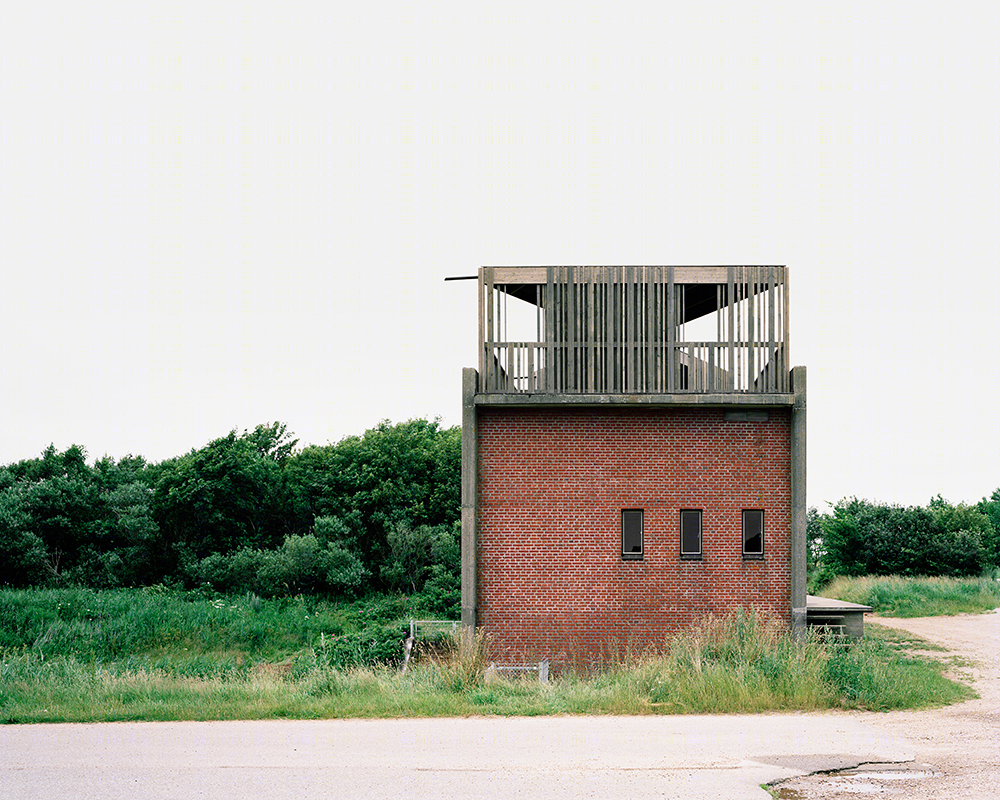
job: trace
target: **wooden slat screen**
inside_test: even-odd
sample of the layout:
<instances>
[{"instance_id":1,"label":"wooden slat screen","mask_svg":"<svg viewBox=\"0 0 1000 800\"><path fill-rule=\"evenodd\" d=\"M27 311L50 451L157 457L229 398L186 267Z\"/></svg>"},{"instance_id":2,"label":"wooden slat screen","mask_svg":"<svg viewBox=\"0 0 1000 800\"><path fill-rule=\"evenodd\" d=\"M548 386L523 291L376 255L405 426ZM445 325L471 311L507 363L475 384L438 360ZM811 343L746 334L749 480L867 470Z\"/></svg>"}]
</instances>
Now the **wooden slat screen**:
<instances>
[{"instance_id":1,"label":"wooden slat screen","mask_svg":"<svg viewBox=\"0 0 1000 800\"><path fill-rule=\"evenodd\" d=\"M521 284L518 297L533 297L535 309L533 330L525 331L529 339L508 339L509 304L521 302L507 297L508 284L496 283L496 270L502 269L506 280L517 273L515 268L483 267L480 272L479 321L482 345L478 359L485 393L601 394L748 393L788 393L788 292L786 268L778 266L744 266L704 268L714 283L677 283L678 271L688 280L699 275L695 267L561 266L532 269L528 295ZM698 320L687 320L688 302L706 304Z\"/></svg>"}]
</instances>

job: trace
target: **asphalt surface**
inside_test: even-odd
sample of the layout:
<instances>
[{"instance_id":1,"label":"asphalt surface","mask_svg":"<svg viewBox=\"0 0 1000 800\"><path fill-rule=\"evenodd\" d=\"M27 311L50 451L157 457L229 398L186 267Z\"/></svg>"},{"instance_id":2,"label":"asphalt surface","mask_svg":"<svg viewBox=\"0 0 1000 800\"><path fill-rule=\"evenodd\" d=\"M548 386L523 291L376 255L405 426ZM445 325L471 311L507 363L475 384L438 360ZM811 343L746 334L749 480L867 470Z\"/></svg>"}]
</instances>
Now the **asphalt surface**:
<instances>
[{"instance_id":1,"label":"asphalt surface","mask_svg":"<svg viewBox=\"0 0 1000 800\"><path fill-rule=\"evenodd\" d=\"M376 800L519 797L528 798L718 798L767 800L760 784L818 769L833 769L863 762L907 760L914 755L904 744L857 719L834 713L738 716L484 718L399 720L139 723L0 726L0 799L87 798L106 800L145 798L211 798L215 800L254 798L369 798Z\"/></svg>"}]
</instances>

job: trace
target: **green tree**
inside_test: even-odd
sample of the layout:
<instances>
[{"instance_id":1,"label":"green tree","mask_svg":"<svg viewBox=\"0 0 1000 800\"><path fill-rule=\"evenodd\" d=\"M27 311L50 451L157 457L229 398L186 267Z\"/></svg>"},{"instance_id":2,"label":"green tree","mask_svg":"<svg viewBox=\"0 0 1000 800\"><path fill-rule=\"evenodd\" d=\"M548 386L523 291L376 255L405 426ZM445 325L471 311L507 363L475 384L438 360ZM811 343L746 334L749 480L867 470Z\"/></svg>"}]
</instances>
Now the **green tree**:
<instances>
[{"instance_id":1,"label":"green tree","mask_svg":"<svg viewBox=\"0 0 1000 800\"><path fill-rule=\"evenodd\" d=\"M306 447L286 461L285 475L296 532L308 532L316 517L335 517L348 529L345 539L373 574L380 575L382 565L389 556L389 535L400 522L411 527L449 525L459 518L460 504L461 433L459 428L441 429L438 421L413 420L399 424L381 423L361 436L347 437L334 445Z\"/></svg>"},{"instance_id":2,"label":"green tree","mask_svg":"<svg viewBox=\"0 0 1000 800\"><path fill-rule=\"evenodd\" d=\"M985 556L988 564L995 568L1000 567L1000 487L988 498L983 498L977 505L977 510L989 520L991 530L983 538Z\"/></svg>"},{"instance_id":3,"label":"green tree","mask_svg":"<svg viewBox=\"0 0 1000 800\"><path fill-rule=\"evenodd\" d=\"M27 482L16 481L8 470L0 470L0 585L11 586L30 586L45 582L47 577L47 554L45 546L41 539L31 531L31 519L25 499Z\"/></svg>"},{"instance_id":4,"label":"green tree","mask_svg":"<svg viewBox=\"0 0 1000 800\"><path fill-rule=\"evenodd\" d=\"M450 571L455 571L458 566L458 541L454 525L412 526L405 522L398 522L388 533L389 554L381 568L382 577L390 588L417 593L421 591L431 574L433 566L437 564Z\"/></svg>"},{"instance_id":5,"label":"green tree","mask_svg":"<svg viewBox=\"0 0 1000 800\"><path fill-rule=\"evenodd\" d=\"M852 498L838 503L832 516L823 525L824 564L831 574L852 575L875 574L920 575L975 575L983 569L984 555L980 531L962 527L980 524L967 507L955 509L939 498L925 508L917 506L906 507L878 504Z\"/></svg>"},{"instance_id":6,"label":"green tree","mask_svg":"<svg viewBox=\"0 0 1000 800\"><path fill-rule=\"evenodd\" d=\"M281 467L272 452L261 452L259 437L254 434L237 435L235 430L226 436L215 440L200 449L161 465L153 494L154 514L164 548L173 552L178 564L191 563L214 553L227 554L244 547L257 548L273 547L282 540L282 519L284 508Z\"/></svg>"}]
</instances>

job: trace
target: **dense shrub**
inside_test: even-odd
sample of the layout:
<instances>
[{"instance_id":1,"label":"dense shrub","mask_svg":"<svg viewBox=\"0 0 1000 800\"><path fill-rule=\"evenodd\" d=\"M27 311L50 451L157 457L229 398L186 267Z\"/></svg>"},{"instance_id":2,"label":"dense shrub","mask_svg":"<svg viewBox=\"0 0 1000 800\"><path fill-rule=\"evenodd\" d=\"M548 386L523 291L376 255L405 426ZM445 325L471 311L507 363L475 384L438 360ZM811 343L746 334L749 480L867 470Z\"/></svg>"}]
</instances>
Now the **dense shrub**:
<instances>
[{"instance_id":1,"label":"dense shrub","mask_svg":"<svg viewBox=\"0 0 1000 800\"><path fill-rule=\"evenodd\" d=\"M31 518L25 503L23 487L8 482L7 488L2 488L4 475L0 471L0 585L20 587L43 584L46 579L47 553L43 541L30 530Z\"/></svg>"},{"instance_id":2,"label":"dense shrub","mask_svg":"<svg viewBox=\"0 0 1000 800\"><path fill-rule=\"evenodd\" d=\"M457 539L450 536L459 515L460 429L442 429L437 421L413 420L399 424L384 422L363 435L347 437L339 443L298 451L283 422L257 426L253 431L232 432L180 457L149 465L141 457L103 458L88 467L85 449L75 445L60 453L51 445L39 457L0 467L0 586L85 586L108 588L164 584L201 586L228 592L254 591L271 596L310 591L349 597L367 580L375 590L391 586L418 595L428 586L428 607L447 608L458 589ZM426 541L409 548L402 530Z\"/></svg>"},{"instance_id":3,"label":"dense shrub","mask_svg":"<svg viewBox=\"0 0 1000 800\"><path fill-rule=\"evenodd\" d=\"M273 550L257 550L245 548L226 555L216 553L206 557L190 568L189 580L196 585L207 586L218 592L237 594L250 592L267 597L291 596L308 593L316 593L350 598L360 589L368 574L355 555L333 542L322 543L314 534L304 536L288 536L280 548Z\"/></svg>"},{"instance_id":4,"label":"dense shrub","mask_svg":"<svg viewBox=\"0 0 1000 800\"><path fill-rule=\"evenodd\" d=\"M878 504L854 498L839 502L832 515L823 520L822 556L821 570L827 575L942 575L963 576L980 574L988 565L983 543L983 533L990 528L987 520L974 509L965 506L953 507L940 500L926 508Z\"/></svg>"}]
</instances>

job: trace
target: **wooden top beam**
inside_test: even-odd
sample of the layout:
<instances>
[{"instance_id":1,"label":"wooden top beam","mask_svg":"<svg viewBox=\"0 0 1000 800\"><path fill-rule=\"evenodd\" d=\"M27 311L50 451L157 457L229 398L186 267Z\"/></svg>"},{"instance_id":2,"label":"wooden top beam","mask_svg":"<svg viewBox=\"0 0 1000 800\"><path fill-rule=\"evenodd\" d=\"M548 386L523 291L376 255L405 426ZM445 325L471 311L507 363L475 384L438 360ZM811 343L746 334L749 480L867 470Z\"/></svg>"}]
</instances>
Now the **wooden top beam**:
<instances>
[{"instance_id":1,"label":"wooden top beam","mask_svg":"<svg viewBox=\"0 0 1000 800\"><path fill-rule=\"evenodd\" d=\"M686 266L674 266L674 282L686 284L726 284L728 266L718 265L688 265ZM494 266L494 284L546 284L547 266ZM575 267L581 270L598 269L597 265ZM782 268L784 265L773 265Z\"/></svg>"}]
</instances>

